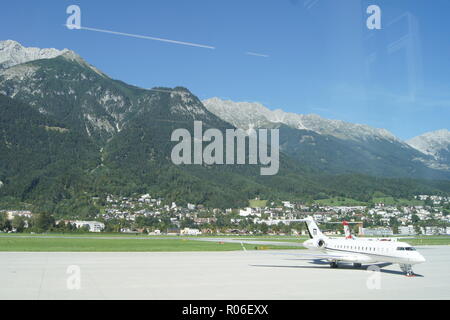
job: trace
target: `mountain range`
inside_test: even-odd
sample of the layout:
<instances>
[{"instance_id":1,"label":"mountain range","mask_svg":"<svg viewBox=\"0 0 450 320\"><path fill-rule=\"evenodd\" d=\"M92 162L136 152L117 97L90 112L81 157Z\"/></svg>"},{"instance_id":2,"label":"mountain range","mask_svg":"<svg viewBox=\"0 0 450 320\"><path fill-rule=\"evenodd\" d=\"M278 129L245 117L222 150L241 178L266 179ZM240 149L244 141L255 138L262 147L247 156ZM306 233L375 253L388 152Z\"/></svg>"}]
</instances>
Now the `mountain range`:
<instances>
[{"instance_id":1,"label":"mountain range","mask_svg":"<svg viewBox=\"0 0 450 320\"><path fill-rule=\"evenodd\" d=\"M405 142L401 140L385 129L379 129L364 125L350 123L338 120L325 119L317 115L304 115L292 113L288 113L278 109L273 111L258 103L238 102L216 98L212 98L202 101L206 108L220 118L244 130L262 128L280 128L282 151L306 164L334 173L357 172L379 176L394 177L449 178L450 166L449 154L450 146L450 133L447 129L429 133Z\"/></svg>"},{"instance_id":2,"label":"mountain range","mask_svg":"<svg viewBox=\"0 0 450 320\"><path fill-rule=\"evenodd\" d=\"M96 210L91 198L109 193L124 195L150 192L172 201L198 203L214 207L234 207L246 205L248 199L259 197L267 199L313 199L319 196L344 196L367 201L376 192L402 197L409 197L416 193L450 192L449 131L426 134L405 143L386 130L334 120L327 120L315 115L301 115L270 110L260 104L226 101L216 98L201 101L187 89L183 87L143 89L113 79L87 62L74 52L69 50L26 48L14 41L8 40L0 44L0 160L0 202L30 202L43 209L68 215L74 211L87 217ZM281 149L279 175L271 177L261 177L257 166L243 165L235 166L173 165L169 157L174 144L170 139L171 133L180 127L192 131L194 120L202 121L204 127L222 130L233 128L279 128Z\"/></svg>"}]
</instances>

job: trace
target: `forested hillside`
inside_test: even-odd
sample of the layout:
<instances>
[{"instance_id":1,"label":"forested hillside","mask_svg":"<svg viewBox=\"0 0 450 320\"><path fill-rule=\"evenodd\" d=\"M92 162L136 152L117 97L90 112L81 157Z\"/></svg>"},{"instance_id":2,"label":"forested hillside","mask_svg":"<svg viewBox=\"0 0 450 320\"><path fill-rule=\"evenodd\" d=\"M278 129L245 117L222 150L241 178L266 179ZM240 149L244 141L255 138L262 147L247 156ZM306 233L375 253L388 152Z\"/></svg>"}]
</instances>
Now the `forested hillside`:
<instances>
[{"instance_id":1,"label":"forested hillside","mask_svg":"<svg viewBox=\"0 0 450 320\"><path fill-rule=\"evenodd\" d=\"M175 166L170 159L171 150L176 143L169 140L174 129L184 128L192 132L195 120L202 121L204 129L215 128L223 131L235 127L207 110L200 100L184 87L144 90L112 79L69 52L55 58L27 62L0 71L0 158L0 206L5 208L30 204L36 209L62 215L77 214L86 218L98 212L100 204L92 199L103 199L109 194L125 196L148 193L182 204L189 202L219 208L242 207L255 197L272 200L309 200L325 196L341 196L368 202L376 192L397 197L407 198L419 194L450 193L450 181L379 178L338 169L346 162L329 163L330 159L342 152L334 141L322 141L314 148L306 144L298 149L291 147L280 154L280 172L274 176L260 176L260 166L250 165L191 165ZM281 141L284 145L311 133L298 131ZM329 154L328 162L315 163L315 152ZM349 154L353 161L349 167L358 165L357 154ZM325 171L326 166L337 170Z\"/></svg>"}]
</instances>

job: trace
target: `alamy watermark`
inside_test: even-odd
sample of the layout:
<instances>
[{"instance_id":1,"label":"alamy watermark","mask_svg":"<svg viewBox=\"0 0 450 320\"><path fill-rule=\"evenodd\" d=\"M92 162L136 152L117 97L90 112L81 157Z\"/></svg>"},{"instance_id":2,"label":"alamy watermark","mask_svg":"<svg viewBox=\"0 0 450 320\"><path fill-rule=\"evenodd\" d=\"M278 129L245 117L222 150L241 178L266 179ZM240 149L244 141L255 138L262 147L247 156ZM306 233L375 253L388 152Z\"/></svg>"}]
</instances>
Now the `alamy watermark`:
<instances>
[{"instance_id":1,"label":"alamy watermark","mask_svg":"<svg viewBox=\"0 0 450 320\"><path fill-rule=\"evenodd\" d=\"M381 14L382 16L381 8L377 5L370 5L367 9L367 14L371 14L370 15L367 20L367 28L370 30L379 30L382 28L381 21Z\"/></svg>"},{"instance_id":2,"label":"alamy watermark","mask_svg":"<svg viewBox=\"0 0 450 320\"><path fill-rule=\"evenodd\" d=\"M203 123L200 121L194 121L194 133L193 137L187 129L177 129L172 133L171 142L179 142L172 150L171 156L172 162L176 165L189 164L204 165L261 165L260 174L264 176L269 176L276 175L279 170L279 129L260 129L256 130L252 129L245 131L241 129L226 129L225 137L220 129L208 129L203 134ZM270 130L270 143L268 143L268 136Z\"/></svg>"},{"instance_id":3,"label":"alamy watermark","mask_svg":"<svg viewBox=\"0 0 450 320\"><path fill-rule=\"evenodd\" d=\"M367 277L366 285L369 290L380 290L381 288L381 274L380 270L382 270L376 265L371 265L367 268L367 272L369 273L368 279Z\"/></svg>"},{"instance_id":4,"label":"alamy watermark","mask_svg":"<svg viewBox=\"0 0 450 320\"><path fill-rule=\"evenodd\" d=\"M81 288L81 268L76 265L72 265L67 267L66 273L68 276L66 280L66 285L68 290L80 290Z\"/></svg>"},{"instance_id":5,"label":"alamy watermark","mask_svg":"<svg viewBox=\"0 0 450 320\"><path fill-rule=\"evenodd\" d=\"M75 5L71 5L67 7L66 12L66 13L70 15L67 19L66 24L67 28L72 30L75 29L81 29L81 10L79 6Z\"/></svg>"}]
</instances>

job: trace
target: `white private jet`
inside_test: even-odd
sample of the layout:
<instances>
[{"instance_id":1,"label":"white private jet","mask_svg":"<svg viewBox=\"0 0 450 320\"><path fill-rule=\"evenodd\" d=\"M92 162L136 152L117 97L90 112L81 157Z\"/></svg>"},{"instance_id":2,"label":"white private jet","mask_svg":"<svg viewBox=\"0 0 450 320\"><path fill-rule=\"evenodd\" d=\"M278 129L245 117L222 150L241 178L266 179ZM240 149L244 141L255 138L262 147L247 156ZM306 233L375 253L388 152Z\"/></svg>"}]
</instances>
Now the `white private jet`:
<instances>
[{"instance_id":1,"label":"white private jet","mask_svg":"<svg viewBox=\"0 0 450 320\"><path fill-rule=\"evenodd\" d=\"M312 217L296 221L302 221L306 223L310 238L303 243L306 248L322 252L321 254L314 255L315 257L329 261L332 268L337 268L339 262L350 262L356 267L361 267L363 263L381 263L385 262L395 264L399 264L401 269L408 276L414 276L412 269L412 265L422 263L426 261L424 257L413 247L407 243L392 241L384 241L387 239L368 239L362 240L351 237L341 238L330 238L324 235L320 230Z\"/></svg>"}]
</instances>

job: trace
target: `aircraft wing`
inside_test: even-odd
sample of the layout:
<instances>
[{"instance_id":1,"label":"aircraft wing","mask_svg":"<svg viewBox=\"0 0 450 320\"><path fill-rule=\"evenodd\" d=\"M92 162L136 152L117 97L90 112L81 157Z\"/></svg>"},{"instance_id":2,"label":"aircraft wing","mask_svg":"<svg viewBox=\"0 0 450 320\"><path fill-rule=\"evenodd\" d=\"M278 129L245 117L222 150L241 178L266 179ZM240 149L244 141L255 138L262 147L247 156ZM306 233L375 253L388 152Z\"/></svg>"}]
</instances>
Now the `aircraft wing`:
<instances>
[{"instance_id":1,"label":"aircraft wing","mask_svg":"<svg viewBox=\"0 0 450 320\"><path fill-rule=\"evenodd\" d=\"M286 255L300 257L309 257L313 259L335 259L344 257L346 255L333 255L325 253L298 253L291 252L293 253L287 252L267 252L274 255Z\"/></svg>"},{"instance_id":2,"label":"aircraft wing","mask_svg":"<svg viewBox=\"0 0 450 320\"><path fill-rule=\"evenodd\" d=\"M294 256L302 258L314 260L318 259L329 260L333 260L358 263L371 262L371 259L365 255L361 254L346 254L348 253L340 254L318 253L306 253L308 252L303 253L295 252L297 253L291 252L293 253L287 252L273 252L269 254L280 255L287 255Z\"/></svg>"}]
</instances>

